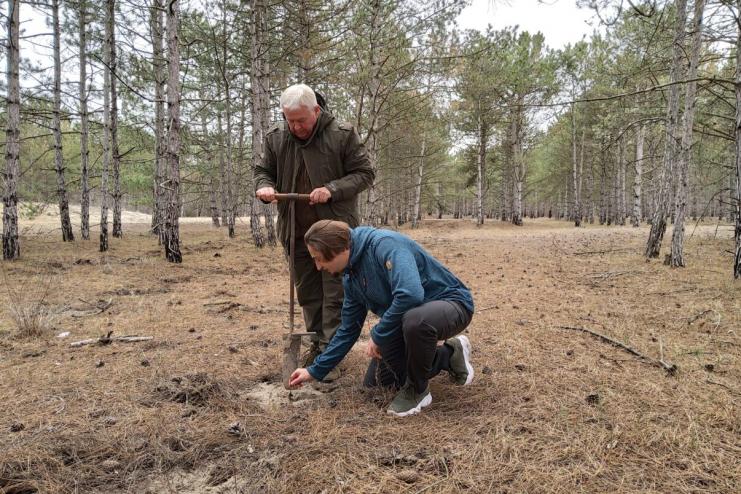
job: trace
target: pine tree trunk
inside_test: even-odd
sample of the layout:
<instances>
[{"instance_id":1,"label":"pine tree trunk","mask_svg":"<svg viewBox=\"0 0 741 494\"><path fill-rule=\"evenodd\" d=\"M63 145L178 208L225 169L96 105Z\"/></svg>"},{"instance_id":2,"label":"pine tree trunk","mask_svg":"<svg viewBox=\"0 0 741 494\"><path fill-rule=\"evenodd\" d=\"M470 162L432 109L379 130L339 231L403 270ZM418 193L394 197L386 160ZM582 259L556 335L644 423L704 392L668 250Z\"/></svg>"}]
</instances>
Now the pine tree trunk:
<instances>
[{"instance_id":1,"label":"pine tree trunk","mask_svg":"<svg viewBox=\"0 0 741 494\"><path fill-rule=\"evenodd\" d=\"M107 68L111 73L110 77L111 133L111 149L113 184L113 221L112 236L118 238L122 238L121 209L122 211L121 196L120 171L120 157L117 133L118 112L117 75L117 59L115 35L115 0L107 0L106 4L107 8L106 17L106 39L110 55L109 62Z\"/></svg>"},{"instance_id":2,"label":"pine tree trunk","mask_svg":"<svg viewBox=\"0 0 741 494\"><path fill-rule=\"evenodd\" d=\"M677 154L677 143L676 132L678 124L679 106L679 84L674 84L670 87L667 110L664 153L664 157L657 190L656 205L652 219L650 231L645 252L646 258L655 258L659 256L661 245L666 229L666 219L672 186L673 169ZM675 83L681 79L683 75L682 61L684 49L687 0L675 0L676 12L675 28L670 75L670 82Z\"/></svg>"},{"instance_id":3,"label":"pine tree trunk","mask_svg":"<svg viewBox=\"0 0 741 494\"><path fill-rule=\"evenodd\" d=\"M637 130L636 139L636 153L634 167L633 200L633 210L631 223L633 227L639 227L642 217L641 202L643 163L645 132L645 127L641 124Z\"/></svg>"},{"instance_id":4,"label":"pine tree trunk","mask_svg":"<svg viewBox=\"0 0 741 494\"><path fill-rule=\"evenodd\" d=\"M59 0L52 0L51 5L52 9L54 74L54 86L53 90L54 98L52 127L54 138L55 160L55 167L57 183L57 194L63 241L74 241L74 236L70 219L68 197L64 172L61 126L61 40L59 14Z\"/></svg>"},{"instance_id":5,"label":"pine tree trunk","mask_svg":"<svg viewBox=\"0 0 741 494\"><path fill-rule=\"evenodd\" d=\"M382 48L376 39L382 22L381 0L371 0L370 11L371 22L370 27L369 53L370 61L370 78L368 86L370 91L370 104L369 118L370 122L366 144L370 165L376 176L376 181L369 186L367 196L367 222L371 225L378 226L381 222L380 213L382 209L376 188L376 182L380 183L379 176L378 156L379 150L378 139L379 129L380 109L382 97L380 93L381 89L381 71L380 52Z\"/></svg>"},{"instance_id":6,"label":"pine tree trunk","mask_svg":"<svg viewBox=\"0 0 741 494\"><path fill-rule=\"evenodd\" d=\"M678 176L678 184L674 201L675 207L673 232L669 265L673 267L683 267L685 264L683 256L684 224L686 214L688 194L688 171L692 152L696 89L697 83L693 81L686 84L685 95L684 125L680 150L678 154L678 164L676 172ZM699 60L702 43L702 23L705 0L695 0L692 40L692 46L690 54L690 63L687 75L688 80L696 78L698 70Z\"/></svg>"},{"instance_id":7,"label":"pine tree trunk","mask_svg":"<svg viewBox=\"0 0 741 494\"><path fill-rule=\"evenodd\" d=\"M736 114L735 117L735 173L736 177L735 192L735 251L733 268L734 278L741 279L741 19L737 18L736 60L735 83ZM741 17L741 0L737 0L737 8L736 15Z\"/></svg>"},{"instance_id":8,"label":"pine tree trunk","mask_svg":"<svg viewBox=\"0 0 741 494\"><path fill-rule=\"evenodd\" d=\"M224 93L225 97L224 102L225 107L224 114L226 128L226 132L224 136L225 151L226 197L226 221L229 238L234 238L235 234L235 215L233 159L232 152L233 148L232 143L232 116L231 93L231 75L227 68L229 54L228 51L228 35L227 31L228 21L226 8L222 8L223 15L222 24L223 22L222 69L222 80L224 87Z\"/></svg>"},{"instance_id":9,"label":"pine tree trunk","mask_svg":"<svg viewBox=\"0 0 741 494\"><path fill-rule=\"evenodd\" d=\"M617 194L617 208L616 223L619 225L624 226L626 222L626 157L626 144L624 138L620 138L618 148L618 153Z\"/></svg>"},{"instance_id":10,"label":"pine tree trunk","mask_svg":"<svg viewBox=\"0 0 741 494\"><path fill-rule=\"evenodd\" d=\"M109 38L112 25L107 22L105 24L105 41L103 45L104 60L103 79L104 77L103 98L103 128L104 130L102 142L103 146L103 164L101 174L100 195L101 193L101 211L99 245L100 252L106 252L109 248L108 220L109 202L109 173L111 162L111 107L110 103L111 85L111 72L107 69L110 65L111 55Z\"/></svg>"},{"instance_id":11,"label":"pine tree trunk","mask_svg":"<svg viewBox=\"0 0 741 494\"><path fill-rule=\"evenodd\" d=\"M252 154L251 175L254 184L254 173L256 165L264 159L264 138L269 120L269 106L270 78L268 62L268 46L266 41L267 21L267 8L264 0L252 0L252 24L251 69L250 74L252 117ZM274 224L267 205L266 205L253 196L250 206L250 225L253 241L256 247L260 248L264 246L266 241L260 218L260 210L264 212L265 224L268 232L272 232L272 245L276 244Z\"/></svg>"},{"instance_id":12,"label":"pine tree trunk","mask_svg":"<svg viewBox=\"0 0 741 494\"><path fill-rule=\"evenodd\" d=\"M484 225L484 195L485 191L484 186L485 181L486 151L488 136L488 130L483 122L481 114L479 112L478 121L478 141L477 164L477 202L476 206L477 218L477 225Z\"/></svg>"},{"instance_id":13,"label":"pine tree trunk","mask_svg":"<svg viewBox=\"0 0 741 494\"><path fill-rule=\"evenodd\" d=\"M7 69L6 73L8 90L7 103L6 154L6 167L4 175L3 216L3 259L10 260L20 258L20 248L18 228L18 213L17 206L18 202L17 185L20 173L20 89L19 66L20 55L19 46L19 35L20 31L19 20L20 5L18 0L8 0L7 19L7 30L8 36L6 57Z\"/></svg>"},{"instance_id":14,"label":"pine tree trunk","mask_svg":"<svg viewBox=\"0 0 741 494\"><path fill-rule=\"evenodd\" d=\"M572 176L574 196L572 215L575 227L581 227L581 219L580 202L578 181L579 179L577 153L577 137L576 116L575 105L571 104L572 150Z\"/></svg>"},{"instance_id":15,"label":"pine tree trunk","mask_svg":"<svg viewBox=\"0 0 741 494\"><path fill-rule=\"evenodd\" d=\"M165 72L166 62L164 57L163 26L162 18L163 12L163 0L153 0L151 9L150 24L153 52L154 95L155 125L155 155L153 193L152 233L158 236L161 245L163 240L162 227L164 219L165 201L166 192L162 185L165 180L166 152L167 145L165 135L165 90L166 76Z\"/></svg>"},{"instance_id":16,"label":"pine tree trunk","mask_svg":"<svg viewBox=\"0 0 741 494\"><path fill-rule=\"evenodd\" d=\"M213 226L220 227L219 210L217 204L217 184L213 174L210 170L209 173L209 208ZM213 152L211 144L211 137L208 130L207 125L205 112L201 111L200 114L202 140L203 142L202 146L204 150L206 158L206 162L210 164L213 163ZM205 95L201 93L200 95L202 99L205 99Z\"/></svg>"},{"instance_id":17,"label":"pine tree trunk","mask_svg":"<svg viewBox=\"0 0 741 494\"><path fill-rule=\"evenodd\" d=\"M215 179L211 175L209 183L209 206L212 223L213 227L219 228L220 224L217 204L216 197L216 188Z\"/></svg>"},{"instance_id":18,"label":"pine tree trunk","mask_svg":"<svg viewBox=\"0 0 741 494\"><path fill-rule=\"evenodd\" d=\"M523 157L522 141L523 113L524 110L522 106L523 100L520 96L515 107L512 125L513 125L512 135L513 137L513 161L514 165L513 169L514 187L514 207L512 223L518 226L523 226L522 209L522 204L523 184L525 179L526 167Z\"/></svg>"},{"instance_id":19,"label":"pine tree trunk","mask_svg":"<svg viewBox=\"0 0 741 494\"><path fill-rule=\"evenodd\" d=\"M421 207L422 187L422 182L424 171L426 151L426 145L427 141L426 137L426 133L423 133L421 147L420 162L416 170L415 180L412 220L412 228L418 228L419 224Z\"/></svg>"},{"instance_id":20,"label":"pine tree trunk","mask_svg":"<svg viewBox=\"0 0 741 494\"><path fill-rule=\"evenodd\" d=\"M179 227L179 219L180 199L179 195L180 175L179 167L180 149L180 65L178 25L179 21L179 0L169 0L166 15L166 25L168 56L167 102L168 110L168 139L167 160L168 178L167 182L168 196L163 235L166 259L170 262L178 263L182 262L182 255L180 250Z\"/></svg>"},{"instance_id":21,"label":"pine tree trunk","mask_svg":"<svg viewBox=\"0 0 741 494\"><path fill-rule=\"evenodd\" d=\"M89 184L89 151L88 146L89 134L88 111L87 68L87 35L86 37L87 11L86 0L80 0L78 14L79 46L79 88L80 110L80 124L81 186L81 235L84 240L90 240L89 226L90 189Z\"/></svg>"}]
</instances>

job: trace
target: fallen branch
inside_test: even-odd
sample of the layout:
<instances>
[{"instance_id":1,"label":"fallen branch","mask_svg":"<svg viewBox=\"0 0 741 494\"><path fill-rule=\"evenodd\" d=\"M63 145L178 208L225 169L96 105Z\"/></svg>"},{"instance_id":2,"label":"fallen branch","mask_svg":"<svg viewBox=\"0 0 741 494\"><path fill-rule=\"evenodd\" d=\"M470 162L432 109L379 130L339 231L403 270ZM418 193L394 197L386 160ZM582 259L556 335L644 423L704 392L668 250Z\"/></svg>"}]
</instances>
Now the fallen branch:
<instances>
[{"instance_id":1,"label":"fallen branch","mask_svg":"<svg viewBox=\"0 0 741 494\"><path fill-rule=\"evenodd\" d=\"M706 379L706 383L720 386L728 390L733 394L738 396L741 395L741 393L738 392L731 387L723 383L718 382L710 379Z\"/></svg>"},{"instance_id":2,"label":"fallen branch","mask_svg":"<svg viewBox=\"0 0 741 494\"><path fill-rule=\"evenodd\" d=\"M644 361L652 365L663 368L665 370L671 375L675 374L677 370L677 365L666 363L662 358L658 360L645 356L636 350L625 344L609 337L586 328L567 326L558 326L558 328L580 331L587 333L604 341L614 346L622 349Z\"/></svg>"},{"instance_id":3,"label":"fallen branch","mask_svg":"<svg viewBox=\"0 0 741 494\"><path fill-rule=\"evenodd\" d=\"M613 249L593 251L585 251L575 252L571 255L577 256L582 255L584 255L603 254L617 252L633 250L629 248L621 248L619 249Z\"/></svg>"},{"instance_id":4,"label":"fallen branch","mask_svg":"<svg viewBox=\"0 0 741 494\"><path fill-rule=\"evenodd\" d=\"M690 325L700 318L709 313L714 312L712 309L707 309L690 318L688 318L688 323L686 324Z\"/></svg>"},{"instance_id":5,"label":"fallen branch","mask_svg":"<svg viewBox=\"0 0 741 494\"><path fill-rule=\"evenodd\" d=\"M110 331L106 336L102 336L98 338L92 338L70 343L70 347L80 347L91 344L106 345L115 341L118 342L135 342L148 341L154 338L151 336L137 336L133 335L129 336L121 336L111 337L112 331Z\"/></svg>"},{"instance_id":6,"label":"fallen branch","mask_svg":"<svg viewBox=\"0 0 741 494\"><path fill-rule=\"evenodd\" d=\"M96 315L100 314L104 312L112 306L112 298L107 301L101 300L94 304L87 301L83 299L78 299L91 307L91 309L85 310L76 310L72 311L70 315L73 317L84 317L92 315Z\"/></svg>"}]
</instances>

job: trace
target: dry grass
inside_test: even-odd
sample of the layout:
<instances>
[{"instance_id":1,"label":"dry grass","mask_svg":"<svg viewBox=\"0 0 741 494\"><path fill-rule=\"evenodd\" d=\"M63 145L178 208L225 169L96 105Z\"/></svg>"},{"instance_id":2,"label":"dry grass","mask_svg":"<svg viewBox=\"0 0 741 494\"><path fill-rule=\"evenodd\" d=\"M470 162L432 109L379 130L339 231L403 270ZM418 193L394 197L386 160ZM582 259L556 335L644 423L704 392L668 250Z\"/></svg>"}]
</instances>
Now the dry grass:
<instances>
[{"instance_id":1,"label":"dry grass","mask_svg":"<svg viewBox=\"0 0 741 494\"><path fill-rule=\"evenodd\" d=\"M714 238L714 226L701 226L687 245L688 268L672 269L641 257L646 229L588 227L576 230L564 223L538 220L520 228L494 223L479 229L467 222L429 221L412 235L465 280L474 292L478 310L469 329L478 374L472 386L458 389L441 376L432 382L433 405L417 416L395 421L384 413L391 395L365 391L360 385L366 362L360 347L353 350L342 365L344 373L338 384L300 393L280 392L281 338L287 319L287 273L279 251L255 250L244 233L234 241L202 224L183 225L184 265L168 265L144 226L128 227L125 240L111 239L112 251L101 256L94 242L61 243L53 234L23 238L24 259L5 265L10 286L40 276L55 276L45 302L56 318L53 332L71 331L70 338L18 339L7 331L0 340L0 492L149 492L153 493L260 492L432 493L447 492L622 492L733 493L741 491L741 367L741 286L731 278L730 233ZM586 327L628 344L645 355L677 364L679 371L673 376L593 337L560 326ZM112 332L116 335L152 335L150 342L69 348L69 342ZM0 329L13 324L7 292L0 294Z\"/></svg>"}]
</instances>

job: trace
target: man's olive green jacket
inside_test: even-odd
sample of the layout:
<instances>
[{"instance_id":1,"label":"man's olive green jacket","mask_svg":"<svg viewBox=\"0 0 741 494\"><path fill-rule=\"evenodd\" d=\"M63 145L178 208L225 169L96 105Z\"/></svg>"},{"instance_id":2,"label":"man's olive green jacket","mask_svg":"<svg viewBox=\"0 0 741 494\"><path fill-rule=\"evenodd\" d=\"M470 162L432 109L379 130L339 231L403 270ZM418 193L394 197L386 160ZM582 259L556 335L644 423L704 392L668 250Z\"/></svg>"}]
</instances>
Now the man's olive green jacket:
<instances>
[{"instance_id":1,"label":"man's olive green jacket","mask_svg":"<svg viewBox=\"0 0 741 494\"><path fill-rule=\"evenodd\" d=\"M352 125L338 122L330 113L322 111L311 137L304 142L296 138L290 133L287 123L281 122L272 127L265 136L264 159L255 166L255 190L265 187L272 187L279 193L295 192L296 174L301 159L305 162L312 188L326 187L332 194L329 203L314 205L317 215L321 219L341 220L354 227L360 223L357 208L357 195L372 184L375 176L365 149ZM288 202L278 202L278 234L284 246L290 237L288 211Z\"/></svg>"}]
</instances>

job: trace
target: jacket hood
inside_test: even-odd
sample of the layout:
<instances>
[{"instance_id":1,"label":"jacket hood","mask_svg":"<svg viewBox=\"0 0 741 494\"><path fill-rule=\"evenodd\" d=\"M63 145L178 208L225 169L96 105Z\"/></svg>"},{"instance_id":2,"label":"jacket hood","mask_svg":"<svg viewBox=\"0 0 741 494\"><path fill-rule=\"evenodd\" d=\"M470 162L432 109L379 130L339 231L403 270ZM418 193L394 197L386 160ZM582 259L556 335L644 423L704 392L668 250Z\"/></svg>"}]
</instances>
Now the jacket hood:
<instances>
[{"instance_id":1,"label":"jacket hood","mask_svg":"<svg viewBox=\"0 0 741 494\"><path fill-rule=\"evenodd\" d=\"M370 235L374 228L370 227L358 227L351 230L351 237L350 256L348 265L345 270L347 271L351 270L353 266L359 265L364 254L371 242Z\"/></svg>"},{"instance_id":2,"label":"jacket hood","mask_svg":"<svg viewBox=\"0 0 741 494\"><path fill-rule=\"evenodd\" d=\"M334 120L334 116L326 110L322 109L318 119L314 127L313 131L311 135L306 141L299 139L289 132L289 133L299 146L303 148L311 144L315 137L316 136L323 132L330 123Z\"/></svg>"}]
</instances>

